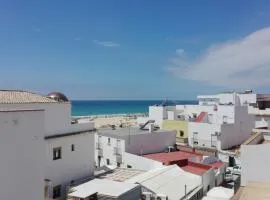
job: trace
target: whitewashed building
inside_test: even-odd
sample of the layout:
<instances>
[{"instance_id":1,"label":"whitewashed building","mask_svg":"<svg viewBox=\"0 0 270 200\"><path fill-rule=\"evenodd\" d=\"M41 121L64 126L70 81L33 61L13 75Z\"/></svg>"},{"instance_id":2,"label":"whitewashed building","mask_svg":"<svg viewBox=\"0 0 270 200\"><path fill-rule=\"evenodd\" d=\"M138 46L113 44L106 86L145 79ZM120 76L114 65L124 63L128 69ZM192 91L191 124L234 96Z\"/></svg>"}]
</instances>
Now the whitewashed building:
<instances>
[{"instance_id":1,"label":"whitewashed building","mask_svg":"<svg viewBox=\"0 0 270 200\"><path fill-rule=\"evenodd\" d=\"M200 146L209 148L226 149L240 144L248 138L250 137L252 129L254 126L254 116L249 114L248 110L250 105L255 105L257 95L249 91L242 93L237 93L233 92L216 94L217 95L198 95L198 105L186 105L166 106L158 105L149 107L149 118L139 118L138 123L142 124L149 120L155 120L156 125L162 128L162 120L179 121L183 121L186 122L179 125L178 129L182 129L183 134L185 129L188 133L188 142L190 146Z\"/></svg>"},{"instance_id":2,"label":"whitewashed building","mask_svg":"<svg viewBox=\"0 0 270 200\"><path fill-rule=\"evenodd\" d=\"M71 121L71 104L63 94L59 93L52 93L47 96L37 94L25 91L11 90L0 90L0 109L35 110L43 110L42 116L37 116L34 121L28 120L27 115L25 117L21 116L21 120L25 120L24 127L28 128L31 132L27 132L22 129L22 134L29 135L38 135L43 141L34 149L26 142L24 147L25 151L37 152L37 156L42 151L41 159L36 159L43 164L33 165L30 161L24 168L28 166L30 170L35 166L41 170L39 176L43 177L42 195L38 198L24 198L17 196L21 199L43 199L45 195L45 199L66 199L66 189L70 184L74 184L79 179L88 177L92 175L94 170L94 135L95 131L93 122L81 123ZM16 135L6 143L10 145L21 139L22 135ZM13 126L6 130L5 135L9 134L17 125L15 120ZM10 181L16 186L15 182L21 177L11 176ZM22 161L18 154L13 159ZM15 168L21 169L21 165L18 163ZM32 177L37 176L34 169ZM34 141L28 138L30 144ZM37 183L33 188L39 187ZM17 151L20 152L20 149L16 147ZM17 114L12 114L15 118ZM25 179L28 185L28 179ZM2 198L6 200L11 198ZM9 186L13 188L11 183ZM13 161L10 160L10 165ZM21 185L27 185L22 183Z\"/></svg>"},{"instance_id":3,"label":"whitewashed building","mask_svg":"<svg viewBox=\"0 0 270 200\"><path fill-rule=\"evenodd\" d=\"M165 151L166 147L175 145L176 140L174 131L152 130L151 132L148 130L143 130L136 127L132 127L128 128L107 128L99 129L96 135L95 154L96 167L100 167L104 165L114 165L120 167L125 167L130 168L135 167L134 164L138 167L139 163L134 163L135 160L146 160L141 162L146 164L141 165L142 169L147 170L147 167L154 166L152 167L159 166L158 163L147 161L148 159L135 157L137 155L141 155L145 154L161 152Z\"/></svg>"},{"instance_id":4,"label":"whitewashed building","mask_svg":"<svg viewBox=\"0 0 270 200\"><path fill-rule=\"evenodd\" d=\"M249 106L249 114L254 115L255 119L255 127L253 128L262 129L270 129L270 95L268 94L257 94L257 102L251 106Z\"/></svg>"},{"instance_id":5,"label":"whitewashed building","mask_svg":"<svg viewBox=\"0 0 270 200\"><path fill-rule=\"evenodd\" d=\"M45 153L44 149L45 145L44 139L43 139L45 132L44 110L36 109L37 110L31 109L0 109L0 156L1 160L0 181L0 199L14 200L31 199L44 199L44 175Z\"/></svg>"}]
</instances>

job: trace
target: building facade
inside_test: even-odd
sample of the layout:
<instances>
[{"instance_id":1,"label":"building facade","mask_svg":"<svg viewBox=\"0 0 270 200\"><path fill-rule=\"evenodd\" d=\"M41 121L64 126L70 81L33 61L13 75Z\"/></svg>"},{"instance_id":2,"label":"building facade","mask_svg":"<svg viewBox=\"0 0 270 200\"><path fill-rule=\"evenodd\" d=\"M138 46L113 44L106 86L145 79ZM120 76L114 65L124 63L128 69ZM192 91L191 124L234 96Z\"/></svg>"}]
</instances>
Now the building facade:
<instances>
[{"instance_id":1,"label":"building facade","mask_svg":"<svg viewBox=\"0 0 270 200\"><path fill-rule=\"evenodd\" d=\"M132 163L130 154L138 155L142 155L150 153L163 152L166 150L166 147L175 145L176 142L175 131L167 131L161 130L150 132L147 130L142 130L138 128L125 128L109 129L99 129L95 137L96 142L95 147L95 162L97 167L100 167L104 165L114 165L114 166L131 168L133 164L131 165L128 163Z\"/></svg>"},{"instance_id":2,"label":"building facade","mask_svg":"<svg viewBox=\"0 0 270 200\"><path fill-rule=\"evenodd\" d=\"M43 138L45 133L44 110L22 110L7 109L9 110L0 109L0 148L1 166L0 175L1 179L0 184L1 184L0 191L0 199L11 199L15 200L28 199L42 199L44 196L44 173L45 153L44 151L45 143ZM31 124L35 125L30 126Z\"/></svg>"},{"instance_id":3,"label":"building facade","mask_svg":"<svg viewBox=\"0 0 270 200\"><path fill-rule=\"evenodd\" d=\"M55 199L66 199L66 194L67 186L75 182L79 179L91 176L94 170L94 134L95 130L93 122L80 123L71 121L71 103L62 93L52 93L46 96L30 92L17 90L0 90L0 109L38 110L43 110L43 117L38 117L32 122L29 120L23 125L27 128L32 128L36 133L31 132L26 134L39 134L39 138L43 142L35 149L31 149L31 145L24 147L25 151L37 152L38 156L40 151L42 154L42 161L38 160L43 166L38 165L36 166L41 168L39 176L42 176L42 195L38 198L19 198L22 199L40 199L45 198L46 200ZM14 141L9 140L9 145L15 141L20 139L20 134L13 138ZM32 169L31 162L29 162L29 169ZM21 160L20 157L16 156L16 160ZM37 183L33 188L38 187Z\"/></svg>"}]
</instances>

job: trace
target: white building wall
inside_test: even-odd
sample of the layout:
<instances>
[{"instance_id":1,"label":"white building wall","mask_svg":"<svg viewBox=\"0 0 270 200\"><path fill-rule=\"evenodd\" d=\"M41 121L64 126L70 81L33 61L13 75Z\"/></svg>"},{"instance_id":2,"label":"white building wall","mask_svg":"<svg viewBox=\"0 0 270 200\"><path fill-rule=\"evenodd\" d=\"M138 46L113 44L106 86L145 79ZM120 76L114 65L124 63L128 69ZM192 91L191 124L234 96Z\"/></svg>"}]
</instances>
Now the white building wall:
<instances>
[{"instance_id":1,"label":"white building wall","mask_svg":"<svg viewBox=\"0 0 270 200\"><path fill-rule=\"evenodd\" d=\"M102 152L102 156L100 160L100 167L106 165L107 165L107 159L109 159L109 164L112 165L117 166L117 156L119 159L119 155L115 155L115 147L120 146L119 150L122 161L120 167L127 167L127 163L131 163L134 167L134 163L130 159L130 154L140 155L152 153L164 152L165 148L169 146L173 146L176 142L176 133L173 131L165 131L163 132L157 132L149 133L134 135L126 136L122 139L115 138L112 136L105 136L96 134L95 139L96 140L95 147L95 160L96 166L98 166L99 160L98 156L100 151L97 147L99 146ZM137 163L138 166L142 164ZM143 157L141 160L145 160ZM133 156L137 159L138 157ZM116 144L118 140L118 145ZM110 141L110 144L107 142Z\"/></svg>"},{"instance_id":2,"label":"white building wall","mask_svg":"<svg viewBox=\"0 0 270 200\"><path fill-rule=\"evenodd\" d=\"M61 185L62 190L61 191L62 194L60 199L65 199L66 188L72 180L77 181L75 180L89 177L93 174L95 162L94 155L94 139L94 133L83 133L77 135L48 139L45 140L46 146L46 160L45 171L45 178L51 180L52 184L52 187L59 185ZM61 159L53 160L53 149L61 146L62 155ZM75 147L75 151L71 151L71 146L73 143Z\"/></svg>"},{"instance_id":3,"label":"white building wall","mask_svg":"<svg viewBox=\"0 0 270 200\"><path fill-rule=\"evenodd\" d=\"M44 118L45 118L44 111L20 111L16 112L0 112L0 155L1 159L0 182L0 200L29 200L44 199L44 162L45 154L44 147L45 147L43 138L45 133L45 129Z\"/></svg>"},{"instance_id":4,"label":"white building wall","mask_svg":"<svg viewBox=\"0 0 270 200\"><path fill-rule=\"evenodd\" d=\"M221 127L221 134L220 139L222 142L221 147L222 149L226 149L233 146L241 144L251 136L251 133L254 126L254 116L248 114L248 107L246 106L238 106L236 107L235 108L235 123L233 124L223 124Z\"/></svg>"},{"instance_id":5,"label":"white building wall","mask_svg":"<svg viewBox=\"0 0 270 200\"><path fill-rule=\"evenodd\" d=\"M210 189L214 187L215 187L215 171L212 169L209 170L202 175L202 178L203 190L205 194L207 193L208 189Z\"/></svg>"},{"instance_id":6,"label":"white building wall","mask_svg":"<svg viewBox=\"0 0 270 200\"><path fill-rule=\"evenodd\" d=\"M241 169L242 167L241 176L241 186L246 186L249 181L265 182L269 182L270 178L270 172L269 174L270 164L270 160L269 156L270 148L270 144L262 144L260 145L242 145L241 148Z\"/></svg>"},{"instance_id":7,"label":"white building wall","mask_svg":"<svg viewBox=\"0 0 270 200\"><path fill-rule=\"evenodd\" d=\"M193 146L193 137L197 137L199 147L200 146L211 147L211 142L219 149L225 149L240 144L250 137L252 129L254 126L254 116L248 114L248 110L247 106L219 106L218 113L218 117L220 114L219 120L223 119L222 115L227 116L231 116L227 118L229 124L221 123L215 123L211 124L207 123L203 123L189 122L188 126L189 134L189 145ZM219 136L213 136L216 132L222 134ZM194 136L194 132L197 132L198 134ZM217 145L215 145L215 141L217 141Z\"/></svg>"},{"instance_id":8,"label":"white building wall","mask_svg":"<svg viewBox=\"0 0 270 200\"><path fill-rule=\"evenodd\" d=\"M97 167L99 165L98 163L100 162L100 167L106 165L107 165L107 159L109 159L109 165L112 165L117 166L117 157L115 154L115 148L117 148L117 146L121 156L122 156L122 160L124 160L124 157L123 157L125 150L125 140L121 139L114 138L105 136L100 136L96 134L95 135L95 158L95 162ZM103 155L99 161L98 157L99 153L98 145L99 145ZM117 141L119 146L119 147L117 145ZM108 142L109 140L110 142L110 143Z\"/></svg>"},{"instance_id":9,"label":"white building wall","mask_svg":"<svg viewBox=\"0 0 270 200\"><path fill-rule=\"evenodd\" d=\"M139 155L154 153L163 152L167 146L172 146L177 143L176 142L176 132L174 131L163 131L165 132L157 131L159 132L155 132L142 134L127 136L125 138L125 144L126 152L134 154Z\"/></svg>"},{"instance_id":10,"label":"white building wall","mask_svg":"<svg viewBox=\"0 0 270 200\"><path fill-rule=\"evenodd\" d=\"M64 103L39 103L19 104L0 104L0 110L1 108L20 109L44 109L45 111L45 123L47 134L54 134L58 132L61 132L62 129L71 124L71 104L66 102Z\"/></svg>"},{"instance_id":11,"label":"white building wall","mask_svg":"<svg viewBox=\"0 0 270 200\"><path fill-rule=\"evenodd\" d=\"M162 123L163 119L167 119L168 115L167 117L167 112L166 107L160 106L149 106L149 119L154 120L155 120L155 124L156 124L160 126L162 125Z\"/></svg>"},{"instance_id":12,"label":"white building wall","mask_svg":"<svg viewBox=\"0 0 270 200\"><path fill-rule=\"evenodd\" d=\"M148 171L153 169L162 167L164 165L160 162L156 161L140 156L139 156L132 154L128 153L124 153L124 156L123 167L127 167L128 165L132 168L135 169Z\"/></svg>"},{"instance_id":13,"label":"white building wall","mask_svg":"<svg viewBox=\"0 0 270 200\"><path fill-rule=\"evenodd\" d=\"M250 93L246 94L238 94L238 97L239 95L241 105L250 104L256 104L257 100L257 94L253 93Z\"/></svg>"},{"instance_id":14,"label":"white building wall","mask_svg":"<svg viewBox=\"0 0 270 200\"><path fill-rule=\"evenodd\" d=\"M221 132L221 125L216 124L200 123L193 122L189 122L188 125L188 135L189 139L188 141L190 146L196 146L194 145L201 146L210 147L211 149L211 134L215 134L217 132ZM218 149L220 146L220 142L218 142L217 137L213 137L212 135L212 145L215 145ZM194 140L198 142L198 144L194 144Z\"/></svg>"}]
</instances>

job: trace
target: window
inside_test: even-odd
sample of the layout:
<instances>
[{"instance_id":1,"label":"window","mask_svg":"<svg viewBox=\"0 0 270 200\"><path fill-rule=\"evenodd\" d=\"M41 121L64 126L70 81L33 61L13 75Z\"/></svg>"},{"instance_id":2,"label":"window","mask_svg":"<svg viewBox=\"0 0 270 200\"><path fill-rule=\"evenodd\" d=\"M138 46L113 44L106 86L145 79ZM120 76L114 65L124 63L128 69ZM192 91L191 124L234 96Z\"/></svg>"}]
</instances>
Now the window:
<instances>
[{"instance_id":1,"label":"window","mask_svg":"<svg viewBox=\"0 0 270 200\"><path fill-rule=\"evenodd\" d=\"M53 190L53 199L55 199L61 197L61 185L58 185L54 187Z\"/></svg>"},{"instance_id":2,"label":"window","mask_svg":"<svg viewBox=\"0 0 270 200\"><path fill-rule=\"evenodd\" d=\"M117 162L117 167L120 167L121 165L121 163Z\"/></svg>"},{"instance_id":3,"label":"window","mask_svg":"<svg viewBox=\"0 0 270 200\"><path fill-rule=\"evenodd\" d=\"M198 145L198 141L194 141L193 144Z\"/></svg>"},{"instance_id":4,"label":"window","mask_svg":"<svg viewBox=\"0 0 270 200\"><path fill-rule=\"evenodd\" d=\"M108 145L112 144L111 143L110 138L108 138Z\"/></svg>"},{"instance_id":5,"label":"window","mask_svg":"<svg viewBox=\"0 0 270 200\"><path fill-rule=\"evenodd\" d=\"M211 190L210 189L210 185L207 186L207 191Z\"/></svg>"},{"instance_id":6,"label":"window","mask_svg":"<svg viewBox=\"0 0 270 200\"><path fill-rule=\"evenodd\" d=\"M127 168L132 168L132 166L131 165L127 165Z\"/></svg>"},{"instance_id":7,"label":"window","mask_svg":"<svg viewBox=\"0 0 270 200\"><path fill-rule=\"evenodd\" d=\"M53 151L53 160L56 160L61 159L61 147L56 147L58 148L54 148Z\"/></svg>"},{"instance_id":8,"label":"window","mask_svg":"<svg viewBox=\"0 0 270 200\"><path fill-rule=\"evenodd\" d=\"M107 166L108 165L110 165L110 159L106 159Z\"/></svg>"},{"instance_id":9,"label":"window","mask_svg":"<svg viewBox=\"0 0 270 200\"><path fill-rule=\"evenodd\" d=\"M71 151L75 151L75 145L73 143L71 146Z\"/></svg>"},{"instance_id":10,"label":"window","mask_svg":"<svg viewBox=\"0 0 270 200\"><path fill-rule=\"evenodd\" d=\"M184 131L180 130L180 136L183 137L184 135Z\"/></svg>"}]
</instances>

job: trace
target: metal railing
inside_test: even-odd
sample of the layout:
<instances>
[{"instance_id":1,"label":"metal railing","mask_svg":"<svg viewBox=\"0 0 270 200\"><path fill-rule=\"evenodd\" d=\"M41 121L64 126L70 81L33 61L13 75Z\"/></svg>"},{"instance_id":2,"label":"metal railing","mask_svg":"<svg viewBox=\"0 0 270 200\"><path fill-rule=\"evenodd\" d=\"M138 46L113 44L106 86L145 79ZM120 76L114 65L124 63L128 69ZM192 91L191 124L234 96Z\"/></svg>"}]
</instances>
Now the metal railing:
<instances>
[{"instance_id":1,"label":"metal railing","mask_svg":"<svg viewBox=\"0 0 270 200\"><path fill-rule=\"evenodd\" d=\"M192 138L191 137L190 142L193 146L198 146L212 148L217 148L217 141L213 140L214 141L208 140L197 139L195 138L196 139Z\"/></svg>"}]
</instances>

